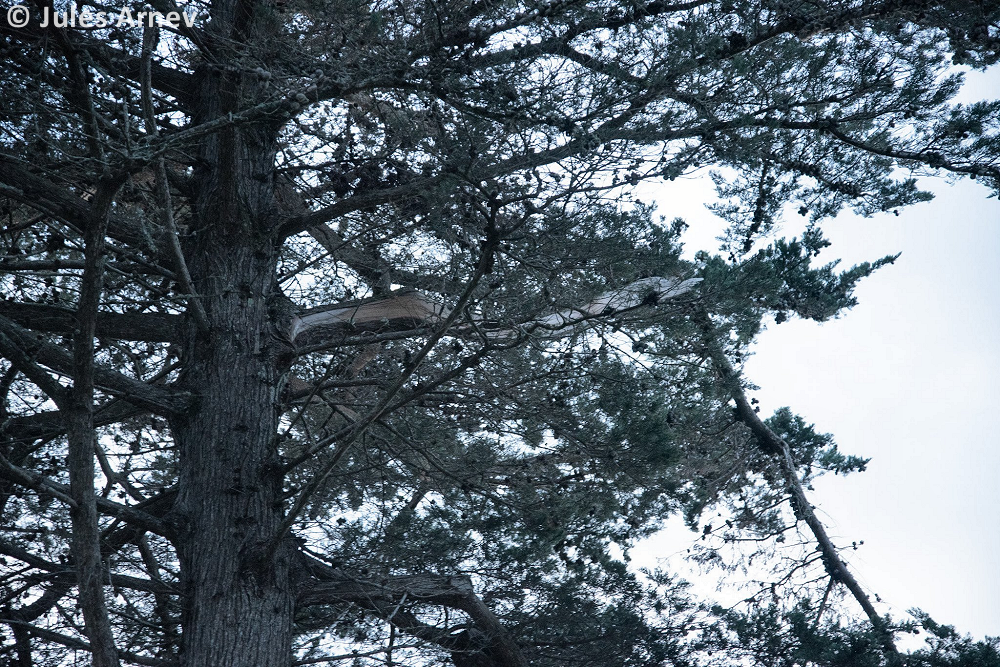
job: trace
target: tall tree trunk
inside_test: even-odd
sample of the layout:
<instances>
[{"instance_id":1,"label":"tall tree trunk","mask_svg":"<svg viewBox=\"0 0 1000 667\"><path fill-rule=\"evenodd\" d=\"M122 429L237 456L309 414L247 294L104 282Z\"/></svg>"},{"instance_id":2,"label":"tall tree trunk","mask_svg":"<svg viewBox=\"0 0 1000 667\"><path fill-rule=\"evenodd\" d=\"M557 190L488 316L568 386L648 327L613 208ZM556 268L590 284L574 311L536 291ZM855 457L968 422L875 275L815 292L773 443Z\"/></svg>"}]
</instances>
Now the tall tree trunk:
<instances>
[{"instance_id":1,"label":"tall tree trunk","mask_svg":"<svg viewBox=\"0 0 1000 667\"><path fill-rule=\"evenodd\" d=\"M288 553L272 548L283 516L281 475L275 436L282 379L281 358L287 353L280 338L274 335L267 305L276 290L277 249L271 234L276 128L244 125L225 129L204 139L195 178L195 221L185 248L191 276L207 317L207 332L192 319L185 349L189 370L182 383L199 397L192 412L173 421L172 428L179 450L179 493L176 508L178 531L177 545L185 596L181 665L185 667L288 667L291 657L293 593L290 587ZM256 94L239 72L205 67L201 74L200 103L195 120L202 122L226 116Z\"/></svg>"},{"instance_id":2,"label":"tall tree trunk","mask_svg":"<svg viewBox=\"0 0 1000 667\"><path fill-rule=\"evenodd\" d=\"M282 519L281 485L275 438L280 375L261 338L268 338L265 284L273 274L271 262L255 258L252 248L227 245L214 266L217 272L209 282L217 291L209 299L210 340L194 345L193 366L185 382L200 395L198 406L188 418L175 420L174 431L180 453L178 512L180 534L177 541L185 595L182 649L182 666L268 667L289 665L293 600L288 577L288 559L282 550L272 554L270 548ZM245 286L249 290L227 289L226 284Z\"/></svg>"},{"instance_id":3,"label":"tall tree trunk","mask_svg":"<svg viewBox=\"0 0 1000 667\"><path fill-rule=\"evenodd\" d=\"M94 383L95 322L102 292L104 237L110 208L117 187L104 182L92 202L93 217L85 235L85 265L77 313L77 328L74 334L73 354L74 358L73 387L69 394L67 404L61 407L66 415L68 447L67 457L71 494L76 504L70 511L73 530L72 550L78 580L79 600L85 623L85 629L92 646L93 667L116 667L120 664L104 595L104 571L100 546L100 528L94 492L94 464L96 437L93 415Z\"/></svg>"}]
</instances>

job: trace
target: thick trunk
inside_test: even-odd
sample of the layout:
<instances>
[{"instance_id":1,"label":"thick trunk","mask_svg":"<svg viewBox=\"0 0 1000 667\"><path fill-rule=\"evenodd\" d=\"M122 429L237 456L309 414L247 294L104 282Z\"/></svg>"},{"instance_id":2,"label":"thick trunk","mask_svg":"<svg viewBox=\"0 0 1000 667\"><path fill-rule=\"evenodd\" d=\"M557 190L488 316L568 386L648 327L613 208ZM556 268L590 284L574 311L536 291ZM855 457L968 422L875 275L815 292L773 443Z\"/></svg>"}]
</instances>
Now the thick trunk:
<instances>
[{"instance_id":1,"label":"thick trunk","mask_svg":"<svg viewBox=\"0 0 1000 667\"><path fill-rule=\"evenodd\" d=\"M199 396L196 409L173 423L180 454L179 493L176 509L179 526L178 543L186 603L183 623L182 666L269 667L289 664L293 602L286 552L272 549L282 517L281 478L275 439L281 378L275 354L279 340L270 334L266 299L274 277L274 258L249 243L232 240L207 249L198 273L210 278L200 281L199 290L205 297L210 330L190 345L191 362L185 382Z\"/></svg>"},{"instance_id":2,"label":"thick trunk","mask_svg":"<svg viewBox=\"0 0 1000 667\"><path fill-rule=\"evenodd\" d=\"M200 388L198 408L186 419L174 425L180 451L178 514L180 525L178 545L185 595L182 650L182 666L268 667L289 665L293 603L286 553L270 549L282 518L281 486L275 439L280 376L263 338L268 338L263 276L273 275L248 249L229 247L220 260L219 273L212 282L224 293L213 296L210 310L211 340L199 343L187 381L192 388ZM240 284L241 279L251 286L252 297L226 288L226 283Z\"/></svg>"},{"instance_id":3,"label":"thick trunk","mask_svg":"<svg viewBox=\"0 0 1000 667\"><path fill-rule=\"evenodd\" d=\"M208 321L197 327L192 317L185 349L187 373L182 383L198 396L195 408L171 423L179 450L179 492L176 506L177 546L185 597L181 661L182 667L287 667L291 660L293 600L286 549L273 549L283 514L281 476L276 441L282 358L290 359L270 320L268 302L275 291L277 251L269 227L273 218L271 193L275 146L274 128L247 127L225 129L203 141L196 177L195 220L185 252L194 284ZM225 115L249 95L238 76L208 70L202 72L200 122Z\"/></svg>"}]
</instances>

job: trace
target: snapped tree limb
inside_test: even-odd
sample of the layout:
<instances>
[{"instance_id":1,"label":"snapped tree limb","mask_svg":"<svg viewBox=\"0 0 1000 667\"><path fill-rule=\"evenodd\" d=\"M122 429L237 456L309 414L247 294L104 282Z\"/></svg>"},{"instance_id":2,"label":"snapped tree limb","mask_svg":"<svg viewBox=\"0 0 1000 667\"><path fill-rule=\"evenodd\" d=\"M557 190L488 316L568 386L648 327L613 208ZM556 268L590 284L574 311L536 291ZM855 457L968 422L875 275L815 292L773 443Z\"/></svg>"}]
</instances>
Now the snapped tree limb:
<instances>
[{"instance_id":1,"label":"snapped tree limb","mask_svg":"<svg viewBox=\"0 0 1000 667\"><path fill-rule=\"evenodd\" d=\"M298 347L310 350L337 346L349 335L364 331L379 332L408 330L440 324L451 312L446 306L416 290L402 289L384 297L304 311L294 318L290 326L289 337ZM660 303L688 293L700 282L701 278L651 277L638 280L617 289L611 290L577 306L563 309L546 316L516 324L479 320L472 323L457 321L446 335L469 336L481 330L491 340L513 339L523 332L541 332L546 336L556 338L570 333L574 327L589 320Z\"/></svg>"}]
</instances>

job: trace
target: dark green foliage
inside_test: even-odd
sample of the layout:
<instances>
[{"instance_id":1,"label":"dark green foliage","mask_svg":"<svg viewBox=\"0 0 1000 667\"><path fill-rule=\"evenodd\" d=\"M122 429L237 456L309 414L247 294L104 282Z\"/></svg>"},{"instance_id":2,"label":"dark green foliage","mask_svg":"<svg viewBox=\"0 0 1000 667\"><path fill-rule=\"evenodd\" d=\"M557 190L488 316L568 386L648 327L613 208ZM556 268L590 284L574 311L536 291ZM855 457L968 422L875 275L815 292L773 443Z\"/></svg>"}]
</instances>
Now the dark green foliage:
<instances>
[{"instance_id":1,"label":"dark green foliage","mask_svg":"<svg viewBox=\"0 0 1000 667\"><path fill-rule=\"evenodd\" d=\"M909 613L914 616L920 629L927 634L926 641L927 647L915 652L910 657L906 665L916 667L997 667L1000 663L1000 637L988 637L981 641L976 641L967 635L963 636L950 626L937 623L927 614L919 610L913 610Z\"/></svg>"},{"instance_id":2,"label":"dark green foliage","mask_svg":"<svg viewBox=\"0 0 1000 667\"><path fill-rule=\"evenodd\" d=\"M356 664L510 666L488 642L507 635L530 665L826 665L866 667L887 664L876 632L848 617L836 594L817 604L829 578L789 499L788 472L732 409L735 379L725 380L711 353L720 348L736 368L765 324L795 317L824 322L852 308L858 282L894 261L893 255L839 271L836 261L817 266L826 220L847 208L868 216L925 201L918 175L973 176L994 193L1000 188L1000 102L952 105L962 80L953 63L982 69L998 58L997 3L954 2L558 2L191 0L180 7L200 12L196 30L51 30L0 25L0 290L0 547L1 619L15 639L0 641L0 661L60 665L89 637L73 601L63 415L46 394L73 379L73 363L62 356L78 324L84 236L103 194L110 191L106 277L98 320L96 424L104 554L115 589L106 601L124 662L210 664L215 644L230 652L276 628L290 628L258 667L356 652ZM697 601L676 577L631 566L630 550L677 515L701 535L691 559L756 580L745 605L727 612ZM668 221L635 197L635 186L691 176L712 169L727 230L720 247L682 253L683 220ZM806 485L822 472L862 472L868 460L849 455L787 408L766 423L789 446L795 473ZM992 667L996 642L971 642L919 615L932 644L905 659L919 667ZM497 617L492 627L465 597L405 586L438 575L471 582L474 600ZM800 238L781 238L782 217L797 214L810 222ZM222 606L196 622L195 598ZM205 656L181 646L200 632ZM156 403L166 393L184 407Z\"/></svg>"},{"instance_id":3,"label":"dark green foliage","mask_svg":"<svg viewBox=\"0 0 1000 667\"><path fill-rule=\"evenodd\" d=\"M816 433L812 425L807 425L802 418L794 414L787 408L782 408L766 421L767 425L788 444L797 465L803 469L803 481L807 481L814 467L823 470L828 470L840 474L847 474L851 472L863 472L869 460L853 456L845 455L839 452L830 435Z\"/></svg>"},{"instance_id":4,"label":"dark green foliage","mask_svg":"<svg viewBox=\"0 0 1000 667\"><path fill-rule=\"evenodd\" d=\"M842 272L836 271L837 261L818 267L812 267L812 260L829 244L817 226L811 226L800 239L780 239L749 257L737 262L727 262L720 256L699 255L703 267L700 273L705 279L705 291L717 302L716 309L732 316L732 324L741 343L750 341L759 331L763 316L770 313L779 324L792 315L821 322L836 316L857 304L853 292L859 281L882 267L893 263L898 256L888 256L872 262L865 262Z\"/></svg>"},{"instance_id":5,"label":"dark green foliage","mask_svg":"<svg viewBox=\"0 0 1000 667\"><path fill-rule=\"evenodd\" d=\"M751 665L765 667L882 667L891 663L878 650L878 637L867 627L836 619L824 620L815 601L803 599L787 610L772 606L746 614L718 610L725 633L733 633L730 640L742 648ZM901 631L922 631L925 635L925 646L905 654L899 664L905 667L993 667L1000 663L997 638L989 638L979 642L958 634L949 626L939 625L923 612L913 610L914 619L898 626Z\"/></svg>"}]
</instances>

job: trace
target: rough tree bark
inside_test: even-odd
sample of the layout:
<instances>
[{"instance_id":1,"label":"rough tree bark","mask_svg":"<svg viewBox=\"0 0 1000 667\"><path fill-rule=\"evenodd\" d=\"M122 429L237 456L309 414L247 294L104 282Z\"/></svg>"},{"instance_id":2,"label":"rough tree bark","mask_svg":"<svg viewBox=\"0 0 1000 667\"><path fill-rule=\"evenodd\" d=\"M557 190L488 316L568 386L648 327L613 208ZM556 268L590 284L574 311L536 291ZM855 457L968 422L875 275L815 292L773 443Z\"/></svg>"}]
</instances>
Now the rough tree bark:
<instances>
[{"instance_id":1,"label":"rough tree bark","mask_svg":"<svg viewBox=\"0 0 1000 667\"><path fill-rule=\"evenodd\" d=\"M293 603L286 549L270 549L282 520L281 479L276 437L284 365L291 359L280 338L272 334L268 303L274 292L279 243L274 238L273 176L277 128L266 124L226 128L203 139L196 162L194 204L197 234L186 250L191 277L207 319L208 332L202 333L192 317L182 349L189 372L181 383L199 396L195 408L172 418L172 432L179 448L179 492L173 514L178 534L176 539L185 599L181 664L186 667L234 666L281 667L290 665ZM195 124L208 123L247 106L261 91L235 67L229 69L203 64L196 73L198 83L193 102ZM212 32L241 44L250 43L258 22L243 3L231 1L213 4ZM234 57L225 46L218 49L221 60Z\"/></svg>"},{"instance_id":2,"label":"rough tree bark","mask_svg":"<svg viewBox=\"0 0 1000 667\"><path fill-rule=\"evenodd\" d=\"M78 582L79 600L84 617L86 633L91 641L94 667L118 667L119 662L110 620L103 593L104 573L100 542L100 530L94 485L95 446L97 438L93 417L94 383L94 340L96 313L100 303L104 267L102 258L108 214L116 187L106 183L92 204L94 217L85 237L85 264L73 346L74 366L73 387L63 408L68 428L68 463L71 495L76 504L70 511L73 529L73 555Z\"/></svg>"}]
</instances>

